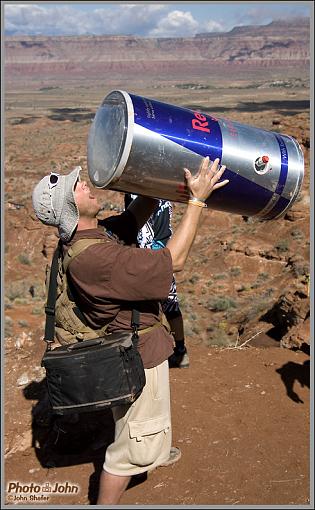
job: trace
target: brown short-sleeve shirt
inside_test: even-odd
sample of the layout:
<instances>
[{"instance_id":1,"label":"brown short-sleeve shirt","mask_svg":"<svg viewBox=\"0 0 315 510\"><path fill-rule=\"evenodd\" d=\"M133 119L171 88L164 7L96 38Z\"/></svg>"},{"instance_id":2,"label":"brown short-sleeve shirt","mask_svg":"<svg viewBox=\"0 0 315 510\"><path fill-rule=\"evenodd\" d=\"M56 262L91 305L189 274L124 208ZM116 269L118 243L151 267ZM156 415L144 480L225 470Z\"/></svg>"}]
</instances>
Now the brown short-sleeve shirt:
<instances>
[{"instance_id":1,"label":"brown short-sleeve shirt","mask_svg":"<svg viewBox=\"0 0 315 510\"><path fill-rule=\"evenodd\" d=\"M171 255L168 249L154 250L143 249L123 244L113 236L109 235L101 224L99 228L77 231L69 245L80 239L91 238L105 239L105 243L96 244L89 247L75 258L69 267L69 281L76 303L90 326L97 329L109 323L108 331L113 332L119 330L130 330L131 312L134 307L140 312L140 329L159 323L160 306L159 302L168 296L173 274ZM168 358L173 351L173 344L172 337L162 325L140 336L138 346L145 368L152 368ZM127 238L130 242L134 228L134 220L131 214L124 214L114 217L114 222L103 220L103 224L111 225L121 239Z\"/></svg>"}]
</instances>

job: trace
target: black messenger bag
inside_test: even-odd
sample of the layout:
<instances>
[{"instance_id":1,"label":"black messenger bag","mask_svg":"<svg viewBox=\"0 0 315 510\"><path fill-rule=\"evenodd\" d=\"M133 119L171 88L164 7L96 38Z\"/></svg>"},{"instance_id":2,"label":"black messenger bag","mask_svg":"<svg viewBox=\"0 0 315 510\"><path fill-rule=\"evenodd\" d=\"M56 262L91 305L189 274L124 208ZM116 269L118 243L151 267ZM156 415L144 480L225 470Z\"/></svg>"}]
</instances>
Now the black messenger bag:
<instances>
[{"instance_id":1,"label":"black messenger bag","mask_svg":"<svg viewBox=\"0 0 315 510\"><path fill-rule=\"evenodd\" d=\"M55 255L52 264L46 310L45 340L47 344L47 348L42 359L42 365L46 370L46 378L49 398L53 411L62 415L74 412L78 413L99 410L114 406L133 403L141 393L146 381L144 369L141 357L136 347L138 339L139 311L133 310L132 314L132 331L123 331L105 335L99 338L81 341L51 349L51 345L54 341L56 288L57 288L57 255Z\"/></svg>"},{"instance_id":2,"label":"black messenger bag","mask_svg":"<svg viewBox=\"0 0 315 510\"><path fill-rule=\"evenodd\" d=\"M76 412L92 411L117 405L130 404L135 401L142 391L145 381L145 375L140 355L132 341L132 334L127 332L116 334L108 335L108 339L102 338L83 341L46 351L42 360L42 366L45 366L49 398L53 410L61 414Z\"/></svg>"}]
</instances>

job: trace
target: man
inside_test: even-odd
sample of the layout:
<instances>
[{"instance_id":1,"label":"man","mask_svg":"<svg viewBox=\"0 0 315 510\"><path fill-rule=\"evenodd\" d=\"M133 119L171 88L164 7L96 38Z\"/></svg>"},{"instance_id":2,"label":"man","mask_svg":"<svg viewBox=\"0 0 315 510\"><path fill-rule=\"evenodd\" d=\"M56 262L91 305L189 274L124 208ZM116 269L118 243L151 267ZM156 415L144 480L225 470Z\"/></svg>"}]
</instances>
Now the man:
<instances>
[{"instance_id":1,"label":"man","mask_svg":"<svg viewBox=\"0 0 315 510\"><path fill-rule=\"evenodd\" d=\"M189 368L189 357L185 342L183 317L180 308L177 292L175 277L173 277L168 297L161 303L163 312L169 324L175 343L173 352L169 358L169 368ZM145 224L138 233L137 238L138 243L141 248L160 249L165 247L172 234L172 228L171 224L172 214L172 204L170 201L159 199L158 204L153 213ZM125 193L125 208L127 208L133 200L137 198L138 195Z\"/></svg>"},{"instance_id":2,"label":"man","mask_svg":"<svg viewBox=\"0 0 315 510\"><path fill-rule=\"evenodd\" d=\"M65 251L77 240L87 238L104 238L108 242L92 245L74 259L68 271L68 279L77 305L90 327L98 329L109 322L108 331L130 330L132 308L136 306L140 314L140 330L152 326L156 326L141 336L138 345L145 369L146 384L140 397L130 406L120 406L112 409L115 423L115 440L107 449L101 478L97 505L118 504L133 475L144 473L168 461L171 447L171 429L168 358L173 352L172 337L160 322L160 301L167 298L174 272L182 270L194 240L205 201L213 191L227 184L227 180L219 181L226 167L219 168L218 158L210 166L208 157L203 160L197 175L193 176L187 168L184 172L190 197L187 207L177 228L164 249L150 250L129 246L136 241L137 231L143 226L156 207L156 200L139 196L120 216L114 216L101 222L97 218L101 206L85 181L80 181L80 168L74 169L67 177L53 173L41 180L33 190L33 204L36 215L45 224L56 226Z\"/></svg>"}]
</instances>

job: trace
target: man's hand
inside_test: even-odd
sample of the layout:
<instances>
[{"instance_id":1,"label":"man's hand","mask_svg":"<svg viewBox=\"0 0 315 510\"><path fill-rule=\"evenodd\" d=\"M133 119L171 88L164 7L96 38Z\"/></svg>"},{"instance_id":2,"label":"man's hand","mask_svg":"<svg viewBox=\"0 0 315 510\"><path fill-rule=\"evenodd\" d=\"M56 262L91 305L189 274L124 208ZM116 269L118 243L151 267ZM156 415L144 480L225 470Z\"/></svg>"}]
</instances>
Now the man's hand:
<instances>
[{"instance_id":1,"label":"man's hand","mask_svg":"<svg viewBox=\"0 0 315 510\"><path fill-rule=\"evenodd\" d=\"M226 179L225 181L218 182L223 174L225 170L226 166L223 165L219 170L219 159L217 158L214 162L210 164L208 155L202 162L198 172L194 177L188 169L184 169L188 190L192 196L200 200L204 201L211 195L212 191L220 188L226 185L230 181Z\"/></svg>"}]
</instances>

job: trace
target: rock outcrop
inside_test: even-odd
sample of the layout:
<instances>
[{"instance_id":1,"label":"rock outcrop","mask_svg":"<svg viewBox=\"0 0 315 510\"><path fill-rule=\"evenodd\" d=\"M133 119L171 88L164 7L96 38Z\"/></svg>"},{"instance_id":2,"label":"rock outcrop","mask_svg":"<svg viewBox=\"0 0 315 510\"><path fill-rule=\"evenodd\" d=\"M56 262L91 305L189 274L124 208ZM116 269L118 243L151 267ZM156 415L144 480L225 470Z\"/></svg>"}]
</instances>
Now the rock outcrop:
<instances>
[{"instance_id":1,"label":"rock outcrop","mask_svg":"<svg viewBox=\"0 0 315 510\"><path fill-rule=\"evenodd\" d=\"M140 72L154 75L163 71L171 74L194 71L202 72L203 67L208 73L211 66L238 66L243 64L264 67L285 65L287 67L308 65L310 56L309 39L309 21L307 17L290 22L273 22L265 26L236 27L229 32L200 34L189 38L147 38L131 36L7 36L5 42L5 66L7 79L20 75L36 75L38 72L75 75L83 72L91 76L96 76L102 73Z\"/></svg>"}]
</instances>

